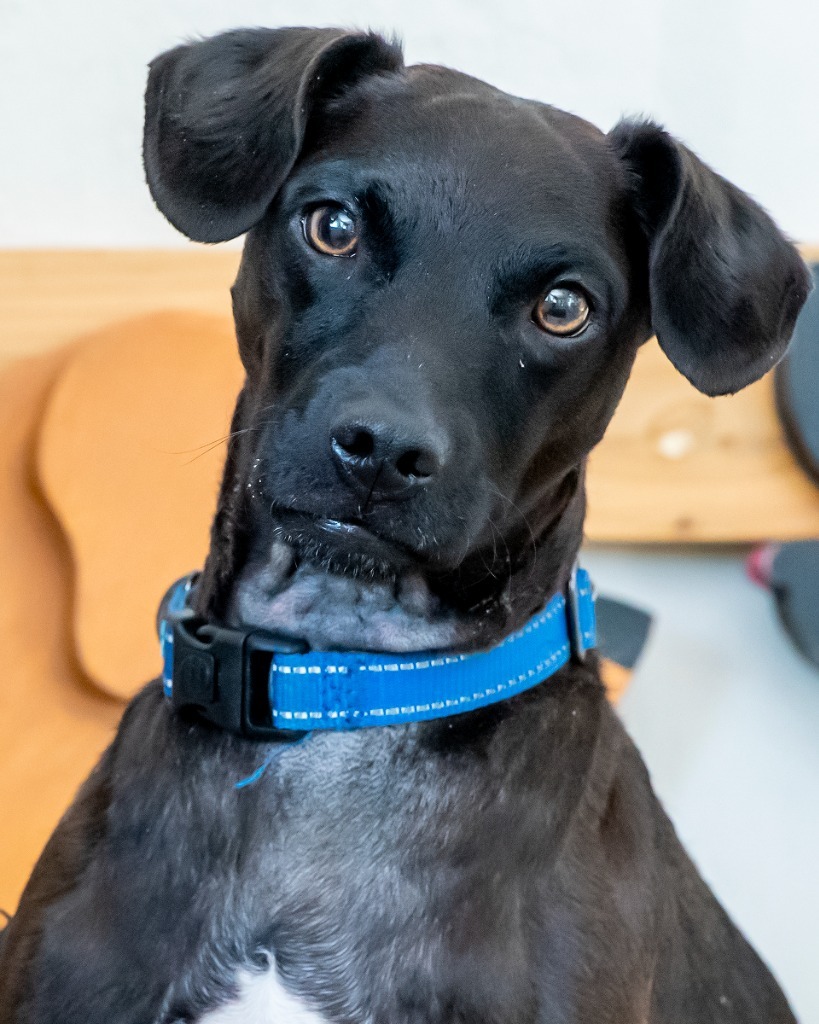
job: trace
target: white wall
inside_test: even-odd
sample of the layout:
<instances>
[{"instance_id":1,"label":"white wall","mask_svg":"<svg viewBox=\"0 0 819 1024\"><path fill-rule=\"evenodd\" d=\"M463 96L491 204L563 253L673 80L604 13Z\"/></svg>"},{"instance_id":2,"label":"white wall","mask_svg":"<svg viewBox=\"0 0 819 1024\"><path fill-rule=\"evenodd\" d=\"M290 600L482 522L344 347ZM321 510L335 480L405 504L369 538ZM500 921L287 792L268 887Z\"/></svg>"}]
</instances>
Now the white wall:
<instances>
[{"instance_id":1,"label":"white wall","mask_svg":"<svg viewBox=\"0 0 819 1024\"><path fill-rule=\"evenodd\" d=\"M812 0L579 0L575 4L492 0L414 0L402 4L371 0L0 0L0 246L169 246L183 242L154 210L143 182L140 161L141 108L146 64L153 55L187 37L245 24L341 24L397 30L404 39L408 61L446 62L504 88L568 108L607 128L624 112L655 115L720 171L756 196L795 238L819 240L819 3Z\"/></svg>"}]
</instances>

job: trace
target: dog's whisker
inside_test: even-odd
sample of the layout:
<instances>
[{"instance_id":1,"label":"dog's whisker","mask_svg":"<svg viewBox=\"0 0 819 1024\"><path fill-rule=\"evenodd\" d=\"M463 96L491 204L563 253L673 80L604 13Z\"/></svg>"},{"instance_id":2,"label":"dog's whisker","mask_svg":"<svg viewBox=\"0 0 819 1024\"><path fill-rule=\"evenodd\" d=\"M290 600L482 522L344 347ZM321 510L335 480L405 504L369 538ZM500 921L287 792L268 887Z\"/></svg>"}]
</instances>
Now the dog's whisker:
<instances>
[{"instance_id":1,"label":"dog's whisker","mask_svg":"<svg viewBox=\"0 0 819 1024\"><path fill-rule=\"evenodd\" d=\"M492 578L497 579L497 575L493 568L497 562L497 538L498 532L491 516L488 520L492 535L492 555L490 565L491 566L488 571Z\"/></svg>"},{"instance_id":2,"label":"dog's whisker","mask_svg":"<svg viewBox=\"0 0 819 1024\"><path fill-rule=\"evenodd\" d=\"M186 454L190 452L200 452L195 456L183 465L189 465L194 461L208 454L216 448L236 437L256 431L258 431L270 426L270 421L266 420L247 427L235 430L220 438L214 441L203 444L194 448L177 452L170 452L167 454ZM258 465L260 460L257 458L254 464L254 470ZM201 452L200 449L206 449Z\"/></svg>"},{"instance_id":3,"label":"dog's whisker","mask_svg":"<svg viewBox=\"0 0 819 1024\"><path fill-rule=\"evenodd\" d=\"M498 526L497 533L504 547L504 559L507 566L511 564L512 559L508 543L502 530ZM495 556L497 560L497 544L495 544ZM490 525L495 526L494 522L490 517Z\"/></svg>"},{"instance_id":4,"label":"dog's whisker","mask_svg":"<svg viewBox=\"0 0 819 1024\"><path fill-rule=\"evenodd\" d=\"M505 494L493 483L489 481L490 488L516 512L520 517L528 533L533 554L537 554L537 540L528 518L523 511L509 496Z\"/></svg>"},{"instance_id":5,"label":"dog's whisker","mask_svg":"<svg viewBox=\"0 0 819 1024\"><path fill-rule=\"evenodd\" d=\"M234 437L258 429L258 427L251 426L233 431L221 437L187 449L175 450L157 449L161 454L172 455L179 455L190 454L196 452L202 452L202 449L212 450L220 445L225 443ZM202 453L207 455L207 452Z\"/></svg>"}]
</instances>

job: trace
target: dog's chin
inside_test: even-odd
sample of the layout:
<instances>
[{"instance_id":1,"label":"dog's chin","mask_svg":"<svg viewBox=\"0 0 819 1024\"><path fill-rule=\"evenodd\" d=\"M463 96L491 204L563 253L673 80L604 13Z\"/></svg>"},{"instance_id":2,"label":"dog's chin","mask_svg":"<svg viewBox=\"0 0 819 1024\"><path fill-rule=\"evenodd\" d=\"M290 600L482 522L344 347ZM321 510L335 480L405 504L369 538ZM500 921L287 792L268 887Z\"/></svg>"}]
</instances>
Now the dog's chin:
<instances>
[{"instance_id":1,"label":"dog's chin","mask_svg":"<svg viewBox=\"0 0 819 1024\"><path fill-rule=\"evenodd\" d=\"M306 641L313 650L360 650L399 653L420 651L463 650L471 647L475 632L468 619L445 607L431 591L423 573L405 551L395 550L356 525L325 520L318 530L313 524L304 529L279 527L266 555L249 560L233 589L227 616L232 624L260 628Z\"/></svg>"}]
</instances>

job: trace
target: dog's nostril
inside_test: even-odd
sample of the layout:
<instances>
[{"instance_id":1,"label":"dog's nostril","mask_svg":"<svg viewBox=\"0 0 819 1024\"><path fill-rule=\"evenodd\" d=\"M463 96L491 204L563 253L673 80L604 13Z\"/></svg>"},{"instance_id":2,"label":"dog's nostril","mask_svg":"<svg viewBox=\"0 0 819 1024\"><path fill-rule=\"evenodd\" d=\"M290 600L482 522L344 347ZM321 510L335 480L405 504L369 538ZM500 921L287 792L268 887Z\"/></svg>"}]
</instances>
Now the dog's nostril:
<instances>
[{"instance_id":1,"label":"dog's nostril","mask_svg":"<svg viewBox=\"0 0 819 1024\"><path fill-rule=\"evenodd\" d=\"M371 432L365 429L355 429L348 431L340 431L335 434L334 441L347 455L357 458L367 458L373 454L375 447L375 441Z\"/></svg>"},{"instance_id":2,"label":"dog's nostril","mask_svg":"<svg viewBox=\"0 0 819 1024\"><path fill-rule=\"evenodd\" d=\"M409 478L413 477L423 479L433 475L437 467L437 461L432 453L418 449L411 449L400 455L395 464L398 471L402 476Z\"/></svg>"},{"instance_id":3,"label":"dog's nostril","mask_svg":"<svg viewBox=\"0 0 819 1024\"><path fill-rule=\"evenodd\" d=\"M441 472L445 459L445 453L434 437L407 420L362 422L358 418L332 426L329 434L331 456L343 475L343 480L370 495L394 496L412 493L418 487L426 486Z\"/></svg>"},{"instance_id":4,"label":"dog's nostril","mask_svg":"<svg viewBox=\"0 0 819 1024\"><path fill-rule=\"evenodd\" d=\"M372 455L375 447L373 435L369 432L365 430L359 430L354 435L348 444L343 445L351 454L363 458Z\"/></svg>"}]
</instances>

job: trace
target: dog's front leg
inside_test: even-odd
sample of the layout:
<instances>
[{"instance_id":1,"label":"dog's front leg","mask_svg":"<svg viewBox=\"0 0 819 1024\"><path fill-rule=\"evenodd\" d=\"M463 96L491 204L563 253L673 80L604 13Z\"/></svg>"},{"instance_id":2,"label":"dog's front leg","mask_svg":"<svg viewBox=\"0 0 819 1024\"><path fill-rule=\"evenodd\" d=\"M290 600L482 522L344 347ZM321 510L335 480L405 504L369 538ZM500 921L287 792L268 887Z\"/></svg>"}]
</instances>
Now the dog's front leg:
<instances>
[{"instance_id":1,"label":"dog's front leg","mask_svg":"<svg viewBox=\"0 0 819 1024\"><path fill-rule=\"evenodd\" d=\"M210 759L209 735L170 716L158 683L153 683L128 708L116 738L66 814L43 853L7 933L0 962L0 1024L151 1024L163 1020L193 1019L202 1009L191 1002L193 991L213 1000L229 995L236 944L229 940L231 916L225 905L230 888L221 878L240 830L220 813L222 788L214 783L215 774L223 780L225 752L221 735L213 740L220 750Z\"/></svg>"},{"instance_id":2,"label":"dog's front leg","mask_svg":"<svg viewBox=\"0 0 819 1024\"><path fill-rule=\"evenodd\" d=\"M101 835L110 798L112 766L115 759L116 742L105 754L52 835L37 864L23 895L17 912L4 933L0 961L0 1024L25 1024L36 1021L72 1019L68 1007L78 1001L74 991L76 978L88 968L81 955L75 954L73 936L63 934L66 924L77 926L79 932L86 932L93 916L93 904L87 900L87 888L81 879L93 857ZM46 988L53 986L60 991L55 1001L44 997L38 980L40 975L56 967L46 951L55 939L62 951L62 965L54 971ZM77 913L75 907L86 899L86 913ZM66 908L74 903L74 913L66 915Z\"/></svg>"}]
</instances>

